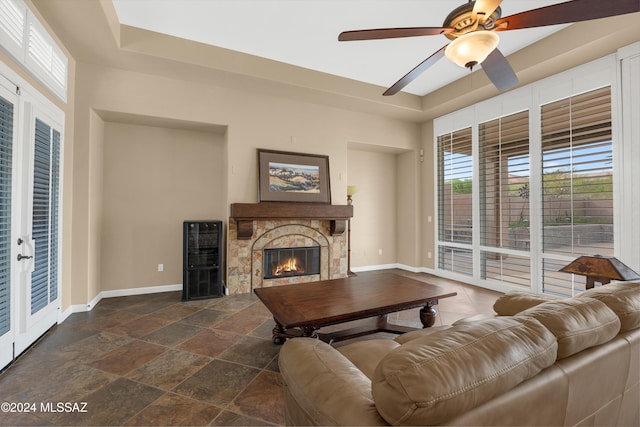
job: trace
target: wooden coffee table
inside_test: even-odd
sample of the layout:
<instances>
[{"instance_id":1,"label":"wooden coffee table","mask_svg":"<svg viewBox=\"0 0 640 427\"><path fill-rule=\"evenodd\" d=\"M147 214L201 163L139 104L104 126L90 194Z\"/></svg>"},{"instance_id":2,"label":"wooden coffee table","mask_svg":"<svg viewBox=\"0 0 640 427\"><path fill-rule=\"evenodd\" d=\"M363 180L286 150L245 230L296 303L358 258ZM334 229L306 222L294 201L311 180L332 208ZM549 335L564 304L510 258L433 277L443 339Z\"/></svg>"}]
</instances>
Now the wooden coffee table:
<instances>
[{"instance_id":1,"label":"wooden coffee table","mask_svg":"<svg viewBox=\"0 0 640 427\"><path fill-rule=\"evenodd\" d=\"M272 313L276 324L273 330L273 343L282 344L287 338L300 337L318 337L324 341L333 342L377 332L402 333L418 329L390 323L387 318L389 313L420 307L420 320L424 327L430 327L435 323L436 313L434 306L438 304L439 299L458 295L441 287L392 273L381 273L339 279L255 289L254 291L259 298ZM332 333L321 333L317 331L323 327L372 317L372 323Z\"/></svg>"}]
</instances>

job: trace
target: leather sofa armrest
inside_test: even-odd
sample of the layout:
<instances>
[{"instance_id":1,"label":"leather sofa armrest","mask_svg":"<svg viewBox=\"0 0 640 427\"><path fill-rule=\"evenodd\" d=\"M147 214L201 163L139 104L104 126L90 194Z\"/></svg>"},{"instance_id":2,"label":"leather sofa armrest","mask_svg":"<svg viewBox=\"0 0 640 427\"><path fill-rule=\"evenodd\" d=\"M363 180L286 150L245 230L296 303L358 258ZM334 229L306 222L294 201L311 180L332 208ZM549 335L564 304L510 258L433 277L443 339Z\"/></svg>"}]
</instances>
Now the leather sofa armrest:
<instances>
[{"instance_id":1,"label":"leather sofa armrest","mask_svg":"<svg viewBox=\"0 0 640 427\"><path fill-rule=\"evenodd\" d=\"M368 377L343 355L331 346L319 340L308 338L295 338L287 341L279 352L279 368L287 388L287 417L294 418L287 421L299 425L389 425L378 413L371 392L371 383Z\"/></svg>"}]
</instances>

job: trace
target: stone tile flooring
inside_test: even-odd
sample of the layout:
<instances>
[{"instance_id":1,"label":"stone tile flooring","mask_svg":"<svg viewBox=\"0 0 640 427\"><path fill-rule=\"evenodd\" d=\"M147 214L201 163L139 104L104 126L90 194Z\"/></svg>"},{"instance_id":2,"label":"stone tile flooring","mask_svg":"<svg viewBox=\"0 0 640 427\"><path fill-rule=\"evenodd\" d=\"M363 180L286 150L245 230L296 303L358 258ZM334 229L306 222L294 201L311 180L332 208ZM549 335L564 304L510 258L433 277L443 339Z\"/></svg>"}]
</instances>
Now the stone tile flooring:
<instances>
[{"instance_id":1,"label":"stone tile flooring","mask_svg":"<svg viewBox=\"0 0 640 427\"><path fill-rule=\"evenodd\" d=\"M90 312L73 314L50 331L0 375L0 401L35 405L35 412L13 413L0 412L0 425L271 425L284 425L283 386L277 363L279 347L271 343L272 318L268 311L253 294L234 295L221 298L182 302L180 292L163 293L104 299ZM394 269L394 272L450 288L458 292L456 297L440 300L437 324L449 324L461 318L480 313L493 313L491 307L498 293L425 274L416 274ZM396 322L420 327L417 309L393 314ZM74 409L87 412L54 411L58 402L78 405Z\"/></svg>"}]
</instances>

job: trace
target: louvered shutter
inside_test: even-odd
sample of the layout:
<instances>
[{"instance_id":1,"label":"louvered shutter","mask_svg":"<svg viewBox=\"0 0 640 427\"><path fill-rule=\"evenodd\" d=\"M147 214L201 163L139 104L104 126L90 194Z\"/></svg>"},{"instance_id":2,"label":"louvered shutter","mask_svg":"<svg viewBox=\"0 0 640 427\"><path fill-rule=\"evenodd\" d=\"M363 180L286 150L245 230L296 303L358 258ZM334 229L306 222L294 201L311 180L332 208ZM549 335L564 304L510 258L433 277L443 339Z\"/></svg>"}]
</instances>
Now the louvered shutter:
<instances>
[{"instance_id":1,"label":"louvered shutter","mask_svg":"<svg viewBox=\"0 0 640 427\"><path fill-rule=\"evenodd\" d=\"M11 252L12 180L13 114L13 104L0 97L0 336L9 331L11 326L10 307Z\"/></svg>"},{"instance_id":2,"label":"louvered shutter","mask_svg":"<svg viewBox=\"0 0 640 427\"><path fill-rule=\"evenodd\" d=\"M48 304L49 300L49 264L50 232L50 214L51 202L50 198L51 180L51 130L50 126L36 118L35 131L34 159L33 216L32 235L35 242L34 255L34 268L31 281L31 314L35 313Z\"/></svg>"},{"instance_id":3,"label":"louvered shutter","mask_svg":"<svg viewBox=\"0 0 640 427\"><path fill-rule=\"evenodd\" d=\"M579 255L613 255L614 249L613 179L611 113L611 95L609 87L605 87L541 106L542 152L542 180L543 252L552 256L545 258L543 269L545 291L569 294L571 287L571 276L555 271L567 263L563 256L573 258ZM575 276L576 281L584 283L584 278Z\"/></svg>"},{"instance_id":4,"label":"louvered shutter","mask_svg":"<svg viewBox=\"0 0 640 427\"><path fill-rule=\"evenodd\" d=\"M438 215L439 245L438 250L439 268L445 270L472 276L473 270L473 256L470 248L463 247L472 243L472 185L473 179L472 136L471 127L438 136ZM461 244L461 246L444 244L447 242Z\"/></svg>"},{"instance_id":5,"label":"louvered shutter","mask_svg":"<svg viewBox=\"0 0 640 427\"><path fill-rule=\"evenodd\" d=\"M524 111L479 124L480 221L481 259L481 278L526 287L530 286L530 263L528 255L519 256L509 251L500 251L500 249L525 251L530 251L529 195L530 173L529 138L529 111Z\"/></svg>"}]
</instances>

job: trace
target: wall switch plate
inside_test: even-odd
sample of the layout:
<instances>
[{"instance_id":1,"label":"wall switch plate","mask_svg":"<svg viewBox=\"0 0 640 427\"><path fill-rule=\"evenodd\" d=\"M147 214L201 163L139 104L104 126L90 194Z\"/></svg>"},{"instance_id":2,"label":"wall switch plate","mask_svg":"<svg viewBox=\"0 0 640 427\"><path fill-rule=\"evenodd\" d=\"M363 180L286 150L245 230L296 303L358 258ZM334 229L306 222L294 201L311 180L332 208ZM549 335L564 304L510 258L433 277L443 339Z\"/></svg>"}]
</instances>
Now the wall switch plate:
<instances>
[{"instance_id":1,"label":"wall switch plate","mask_svg":"<svg viewBox=\"0 0 640 427\"><path fill-rule=\"evenodd\" d=\"M157 271L159 272L163 272L164 270L164 264L158 264L158 266Z\"/></svg>"}]
</instances>

